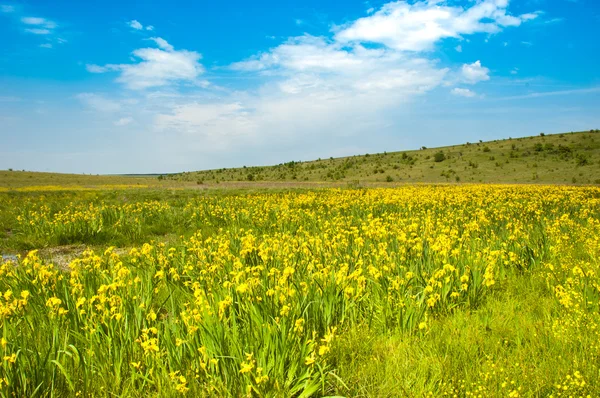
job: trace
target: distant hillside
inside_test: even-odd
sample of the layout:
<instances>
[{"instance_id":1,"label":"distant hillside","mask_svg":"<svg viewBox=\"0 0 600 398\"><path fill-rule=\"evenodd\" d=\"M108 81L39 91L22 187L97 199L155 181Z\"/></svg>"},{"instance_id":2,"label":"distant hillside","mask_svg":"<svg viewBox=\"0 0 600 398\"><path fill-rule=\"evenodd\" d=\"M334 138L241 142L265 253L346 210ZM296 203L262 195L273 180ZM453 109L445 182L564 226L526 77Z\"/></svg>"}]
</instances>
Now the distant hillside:
<instances>
[{"instance_id":1,"label":"distant hillside","mask_svg":"<svg viewBox=\"0 0 600 398\"><path fill-rule=\"evenodd\" d=\"M446 147L362 155L302 162L293 161L275 166L232 168L180 173L159 177L164 181L182 181L209 184L234 181L293 181L366 183L426 182L541 183L600 184L600 129L584 132L533 136L464 144Z\"/></svg>"},{"instance_id":2,"label":"distant hillside","mask_svg":"<svg viewBox=\"0 0 600 398\"><path fill-rule=\"evenodd\" d=\"M31 187L75 187L90 188L106 186L117 186L121 185L142 186L154 186L158 184L157 177L143 177L95 175L54 173L22 171L4 170L0 172L0 188L11 189L15 189Z\"/></svg>"}]
</instances>

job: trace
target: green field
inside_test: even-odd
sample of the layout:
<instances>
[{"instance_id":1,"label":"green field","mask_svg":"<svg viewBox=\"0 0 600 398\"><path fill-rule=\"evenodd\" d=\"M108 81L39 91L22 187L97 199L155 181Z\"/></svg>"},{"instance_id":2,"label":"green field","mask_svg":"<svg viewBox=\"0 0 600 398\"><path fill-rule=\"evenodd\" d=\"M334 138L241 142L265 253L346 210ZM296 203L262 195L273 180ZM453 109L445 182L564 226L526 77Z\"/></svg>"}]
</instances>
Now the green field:
<instances>
[{"instance_id":1,"label":"green field","mask_svg":"<svg viewBox=\"0 0 600 398\"><path fill-rule=\"evenodd\" d=\"M525 185L436 185L407 185L395 188L244 191L237 190L107 189L0 193L0 220L3 233L0 250L6 258L0 269L0 392L1 396L243 397L419 397L423 396L496 397L600 396L600 191L597 187Z\"/></svg>"},{"instance_id":2,"label":"green field","mask_svg":"<svg viewBox=\"0 0 600 398\"><path fill-rule=\"evenodd\" d=\"M403 151L393 151L377 154L367 154L302 162L293 161L275 166L235 168L190 172L166 176L165 180L209 184L234 181L289 182L320 182L360 184L379 183L411 183L420 182L431 183L454 182L485 183L531 183L600 184L600 135L598 130L592 131L506 139L487 142L466 143L448 147ZM443 153L443 160L435 162L438 153ZM440 154L436 160L442 159Z\"/></svg>"},{"instance_id":3,"label":"green field","mask_svg":"<svg viewBox=\"0 0 600 398\"><path fill-rule=\"evenodd\" d=\"M536 137L255 168L209 171L167 176L91 176L11 171L0 172L0 394L4 397L243 397L600 397L600 226L599 149L600 134L589 132Z\"/></svg>"},{"instance_id":4,"label":"green field","mask_svg":"<svg viewBox=\"0 0 600 398\"><path fill-rule=\"evenodd\" d=\"M58 173L36 172L9 170L4 170L0 172L0 189L19 189L37 187L37 190L63 190L66 188L74 189L79 188L89 188L100 187L109 188L119 186L136 187L134 186L147 187L158 186L158 180L154 177L138 177L101 175L70 174Z\"/></svg>"},{"instance_id":5,"label":"green field","mask_svg":"<svg viewBox=\"0 0 600 398\"><path fill-rule=\"evenodd\" d=\"M62 190L66 187L87 189L100 188L185 188L262 189L313 188L360 186L391 186L406 183L483 183L600 184L600 129L584 132L544 135L463 144L446 147L399 151L306 161L293 161L273 166L229 168L158 175L92 175L47 173L20 171L0 171L0 189Z\"/></svg>"}]
</instances>

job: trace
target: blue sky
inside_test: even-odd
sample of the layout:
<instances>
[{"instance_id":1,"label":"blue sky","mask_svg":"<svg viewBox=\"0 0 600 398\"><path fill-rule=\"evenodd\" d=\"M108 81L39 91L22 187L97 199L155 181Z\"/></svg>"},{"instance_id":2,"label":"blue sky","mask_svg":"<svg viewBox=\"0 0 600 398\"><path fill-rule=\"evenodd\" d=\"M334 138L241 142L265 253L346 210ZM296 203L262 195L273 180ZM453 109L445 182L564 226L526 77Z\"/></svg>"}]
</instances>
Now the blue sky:
<instances>
[{"instance_id":1,"label":"blue sky","mask_svg":"<svg viewBox=\"0 0 600 398\"><path fill-rule=\"evenodd\" d=\"M83 173L136 173L173 172L213 168L273 164L289 161L440 146L471 141L600 128L600 39L600 2L593 0L337 1L231 1L226 4L215 2L118 1L88 2L58 1L0 1L0 111L0 168Z\"/></svg>"}]
</instances>

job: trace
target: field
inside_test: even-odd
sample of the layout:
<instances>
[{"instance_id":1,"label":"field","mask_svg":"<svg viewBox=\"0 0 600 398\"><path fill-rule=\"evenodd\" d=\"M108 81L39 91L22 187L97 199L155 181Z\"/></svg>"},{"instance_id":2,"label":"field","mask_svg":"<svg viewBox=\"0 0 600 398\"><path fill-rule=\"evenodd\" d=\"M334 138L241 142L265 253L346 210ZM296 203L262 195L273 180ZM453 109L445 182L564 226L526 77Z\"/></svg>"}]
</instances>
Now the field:
<instances>
[{"instance_id":1,"label":"field","mask_svg":"<svg viewBox=\"0 0 600 398\"><path fill-rule=\"evenodd\" d=\"M6 257L0 268L0 391L3 396L128 396L137 397L202 396L297 397L320 396L364 397L427 396L487 397L600 396L600 189L596 187L527 185L451 185L407 185L395 188L246 191L172 189L12 190L0 194L1 251Z\"/></svg>"},{"instance_id":2,"label":"field","mask_svg":"<svg viewBox=\"0 0 600 398\"><path fill-rule=\"evenodd\" d=\"M600 184L600 129L585 132L545 135L462 144L446 147L360 155L338 158L320 159L312 161L291 161L273 166L232 168L189 172L165 176L164 181L193 183L210 186L231 182L287 182L302 183L313 182L359 186L423 182L432 183L460 182L477 183L523 183Z\"/></svg>"}]
</instances>

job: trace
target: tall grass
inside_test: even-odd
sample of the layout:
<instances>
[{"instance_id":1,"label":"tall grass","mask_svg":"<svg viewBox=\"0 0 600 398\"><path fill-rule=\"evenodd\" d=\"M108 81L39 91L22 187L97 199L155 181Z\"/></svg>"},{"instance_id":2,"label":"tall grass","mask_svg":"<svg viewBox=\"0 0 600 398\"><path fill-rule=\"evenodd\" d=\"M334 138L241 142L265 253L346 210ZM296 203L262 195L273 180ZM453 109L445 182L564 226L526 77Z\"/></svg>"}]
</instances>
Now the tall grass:
<instances>
[{"instance_id":1,"label":"tall grass","mask_svg":"<svg viewBox=\"0 0 600 398\"><path fill-rule=\"evenodd\" d=\"M324 190L319 192L190 197L174 202L145 199L121 205L89 201L51 209L51 204L27 209L30 218L20 220L23 234L41 237L59 235L93 241L99 223L110 232L134 236L127 228L164 225L166 230L186 230L190 233L167 245L154 241L133 248L124 256L110 248L82 253L65 272L44 261L36 251L0 269L2 357L0 380L4 396L180 396L421 396L425 395L496 396L597 395L599 347L599 190L594 188L465 186L461 187L426 186L371 190Z\"/></svg>"}]
</instances>

